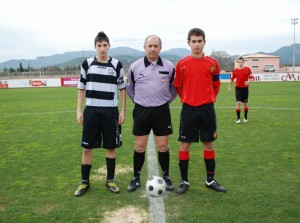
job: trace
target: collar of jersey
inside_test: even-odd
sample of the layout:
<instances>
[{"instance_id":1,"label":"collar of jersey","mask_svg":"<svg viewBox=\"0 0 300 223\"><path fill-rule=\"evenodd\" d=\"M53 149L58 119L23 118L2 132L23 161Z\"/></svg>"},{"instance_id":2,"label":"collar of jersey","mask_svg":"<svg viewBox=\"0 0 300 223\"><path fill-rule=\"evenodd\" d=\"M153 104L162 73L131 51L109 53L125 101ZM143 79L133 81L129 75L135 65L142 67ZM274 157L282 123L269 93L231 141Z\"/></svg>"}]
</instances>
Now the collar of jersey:
<instances>
[{"instance_id":1,"label":"collar of jersey","mask_svg":"<svg viewBox=\"0 0 300 223\"><path fill-rule=\"evenodd\" d=\"M151 63L147 58L145 55L144 60L145 67L149 66ZM158 57L157 63L158 65L163 66L162 60L161 57Z\"/></svg>"}]
</instances>

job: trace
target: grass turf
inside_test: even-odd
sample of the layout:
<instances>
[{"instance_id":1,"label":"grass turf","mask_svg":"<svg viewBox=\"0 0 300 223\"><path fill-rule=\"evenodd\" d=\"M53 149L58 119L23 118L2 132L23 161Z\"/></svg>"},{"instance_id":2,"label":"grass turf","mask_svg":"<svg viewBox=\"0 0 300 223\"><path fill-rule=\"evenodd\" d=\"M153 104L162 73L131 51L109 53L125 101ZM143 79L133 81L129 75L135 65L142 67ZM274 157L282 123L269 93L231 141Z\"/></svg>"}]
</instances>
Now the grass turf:
<instances>
[{"instance_id":1,"label":"grass turf","mask_svg":"<svg viewBox=\"0 0 300 223\"><path fill-rule=\"evenodd\" d=\"M30 89L6 89L0 91L0 171L1 175L0 198L0 222L104 222L105 211L113 211L128 206L133 206L148 212L149 202L143 187L132 194L125 191L132 176L133 138L131 134L133 104L128 99L126 122L122 129L123 147L118 150L117 169L131 169L115 176L121 190L120 194L112 194L105 187L105 172L99 174L96 170L105 166L105 153L102 149L94 150L91 189L83 196L75 199L74 192L80 179L81 150L80 146L81 128L76 121L77 88L32 88ZM201 144L197 143L192 146L189 172L190 184L189 191L180 197L174 192L165 195L166 222L298 222L300 218L299 178L300 168L300 156L298 143L300 122L300 82L274 82L272 83L253 83L250 88L249 107L249 123L236 124L234 91L229 95L227 91L227 83L223 83L216 105L218 128L218 138L215 143L216 155L216 179L227 188L228 193L222 194L206 189L204 185L205 173ZM170 166L170 175L176 188L180 181L177 153L179 145L177 140L180 110L181 105L178 99L171 104L174 133L170 138L171 161ZM147 177L146 162L142 174L142 182L144 187Z\"/></svg>"}]
</instances>

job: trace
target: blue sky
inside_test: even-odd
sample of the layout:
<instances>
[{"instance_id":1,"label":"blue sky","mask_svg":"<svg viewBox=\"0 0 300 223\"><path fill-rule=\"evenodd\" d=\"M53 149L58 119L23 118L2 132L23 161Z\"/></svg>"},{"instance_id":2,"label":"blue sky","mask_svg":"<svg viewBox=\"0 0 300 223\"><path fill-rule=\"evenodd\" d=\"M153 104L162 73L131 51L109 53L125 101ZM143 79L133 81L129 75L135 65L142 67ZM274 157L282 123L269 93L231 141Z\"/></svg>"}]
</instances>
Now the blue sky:
<instances>
[{"instance_id":1,"label":"blue sky","mask_svg":"<svg viewBox=\"0 0 300 223\"><path fill-rule=\"evenodd\" d=\"M298 18L300 23L300 6L299 0L274 0L270 1L254 0L250 1L236 0L216 0L212 1L194 0L126 0L99 0L79 1L57 0L48 1L22 0L9 0L1 3L0 14L0 63L12 59L34 59L40 56L48 56L58 53L62 53L70 51L93 50L93 40L97 33L103 30L110 37L112 48L120 46L127 46L136 49L143 50L143 42L145 37L151 34L155 34L161 37L163 44L163 50L174 48L188 48L186 41L187 33L190 28L199 27L205 31L207 42L205 49L206 55L214 51L222 50L232 55L254 53L259 51L268 52L273 52L281 47L293 44L294 38L294 27L291 23L291 18ZM300 43L300 24L296 27L296 43Z\"/></svg>"}]
</instances>

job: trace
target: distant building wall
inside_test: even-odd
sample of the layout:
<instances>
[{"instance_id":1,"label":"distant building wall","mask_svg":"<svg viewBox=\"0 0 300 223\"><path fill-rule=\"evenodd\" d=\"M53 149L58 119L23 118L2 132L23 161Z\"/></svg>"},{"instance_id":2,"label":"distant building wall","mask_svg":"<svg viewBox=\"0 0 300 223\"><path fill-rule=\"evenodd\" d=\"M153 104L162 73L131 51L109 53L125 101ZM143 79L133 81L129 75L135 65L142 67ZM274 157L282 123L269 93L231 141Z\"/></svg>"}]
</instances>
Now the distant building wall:
<instances>
[{"instance_id":1,"label":"distant building wall","mask_svg":"<svg viewBox=\"0 0 300 223\"><path fill-rule=\"evenodd\" d=\"M280 57L271 55L261 54L251 54L253 55L244 56L245 61L245 65L247 66L251 69L252 73L271 72L279 72L280 70ZM237 63L235 60L235 67L237 67Z\"/></svg>"}]
</instances>

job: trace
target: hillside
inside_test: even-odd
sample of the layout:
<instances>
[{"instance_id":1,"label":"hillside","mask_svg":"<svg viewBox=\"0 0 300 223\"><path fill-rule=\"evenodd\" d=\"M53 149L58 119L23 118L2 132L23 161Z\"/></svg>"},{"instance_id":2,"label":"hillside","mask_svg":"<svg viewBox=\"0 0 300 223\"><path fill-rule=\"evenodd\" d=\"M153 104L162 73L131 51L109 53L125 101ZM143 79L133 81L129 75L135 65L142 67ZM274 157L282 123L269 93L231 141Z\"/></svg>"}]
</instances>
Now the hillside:
<instances>
[{"instance_id":1,"label":"hillside","mask_svg":"<svg viewBox=\"0 0 300 223\"><path fill-rule=\"evenodd\" d=\"M278 56L280 56L280 61L281 65L285 65L292 64L293 62L293 45L288 46L282 47L281 48L274 52L270 53L270 54ZM299 64L300 62L300 44L295 44L295 60L296 64Z\"/></svg>"},{"instance_id":2,"label":"hillside","mask_svg":"<svg viewBox=\"0 0 300 223\"><path fill-rule=\"evenodd\" d=\"M90 57L95 55L95 51L74 51L72 52L66 52L62 54L55 54L51 56L40 57L36 59L26 60L25 59L19 60L11 60L4 62L0 63L0 69L8 68L12 68L16 69L20 67L20 62L25 69L29 66L33 68L37 68L53 66L58 66L62 68L69 66L76 66L80 65L85 58ZM117 47L113 48L109 51L109 55L118 59L123 63L125 69L131 63L138 58L144 56L144 52L128 47ZM270 54L280 56L280 61L281 65L291 65L293 61L293 45L285 46L273 52L257 52L259 53ZM161 52L161 56L168 59L174 63L175 63L181 58L186 56L191 52L187 49L183 48L176 48ZM300 64L300 44L296 44L296 56L295 58L296 64ZM229 56L235 59L235 56L231 55Z\"/></svg>"}]
</instances>

